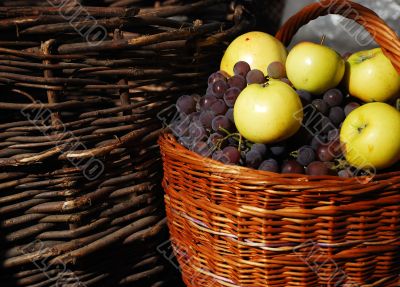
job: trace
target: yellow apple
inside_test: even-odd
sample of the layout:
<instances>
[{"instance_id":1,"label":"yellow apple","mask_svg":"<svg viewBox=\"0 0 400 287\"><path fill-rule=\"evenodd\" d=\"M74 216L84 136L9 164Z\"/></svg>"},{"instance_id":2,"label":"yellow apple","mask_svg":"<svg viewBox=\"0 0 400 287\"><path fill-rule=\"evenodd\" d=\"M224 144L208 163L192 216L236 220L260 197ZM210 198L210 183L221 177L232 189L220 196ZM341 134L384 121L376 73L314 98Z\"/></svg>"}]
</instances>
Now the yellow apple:
<instances>
[{"instance_id":1,"label":"yellow apple","mask_svg":"<svg viewBox=\"0 0 400 287\"><path fill-rule=\"evenodd\" d=\"M400 76L395 69L389 59L385 56L380 48L376 48L371 50L362 51L355 53L348 58L346 65L346 83L350 94L366 102L370 102L374 101L385 102L392 99L400 94Z\"/></svg>"},{"instance_id":2,"label":"yellow apple","mask_svg":"<svg viewBox=\"0 0 400 287\"><path fill-rule=\"evenodd\" d=\"M381 169L389 167L395 163L400 159L400 112L393 107L385 103L376 102L363 105L352 111L347 117L343 123L340 133L340 140L342 144L344 153L347 161L353 166L360 169Z\"/></svg>"},{"instance_id":3,"label":"yellow apple","mask_svg":"<svg viewBox=\"0 0 400 287\"><path fill-rule=\"evenodd\" d=\"M292 83L296 89L307 91L314 94L321 94L326 91L337 86L341 81L344 75L345 69L345 62L337 52L326 46L310 42L301 42L292 48L288 55L286 63L286 70L288 78Z\"/></svg>"},{"instance_id":4,"label":"yellow apple","mask_svg":"<svg viewBox=\"0 0 400 287\"><path fill-rule=\"evenodd\" d=\"M300 128L303 116L303 108L298 94L287 84L278 80L271 80L266 84L262 85L258 84L250 84L241 92L234 106L234 120L239 133L249 140L256 143L271 143L283 140L295 134Z\"/></svg>"},{"instance_id":5,"label":"yellow apple","mask_svg":"<svg viewBox=\"0 0 400 287\"><path fill-rule=\"evenodd\" d=\"M267 68L270 63L277 61L284 64L287 56L287 52L283 44L276 38L266 33L254 31L253 32L249 32L242 35L233 40L228 47L225 52L220 65L220 69L232 76L233 74L233 68L236 63L240 61L244 61L248 63L252 69L257 69L261 71L267 76Z\"/></svg>"}]
</instances>

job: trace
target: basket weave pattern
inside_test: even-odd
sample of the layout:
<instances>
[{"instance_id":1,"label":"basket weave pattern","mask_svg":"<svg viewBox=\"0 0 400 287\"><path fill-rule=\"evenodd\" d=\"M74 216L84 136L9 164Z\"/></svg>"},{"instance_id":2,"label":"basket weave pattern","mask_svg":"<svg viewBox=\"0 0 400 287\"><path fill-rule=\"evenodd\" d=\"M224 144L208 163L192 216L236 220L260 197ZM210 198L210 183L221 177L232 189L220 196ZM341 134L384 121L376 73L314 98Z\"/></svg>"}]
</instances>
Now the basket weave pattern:
<instances>
[{"instance_id":1,"label":"basket weave pattern","mask_svg":"<svg viewBox=\"0 0 400 287\"><path fill-rule=\"evenodd\" d=\"M400 171L355 179L345 179L333 176L317 177L269 173L236 166L230 166L198 155L179 144L171 134L165 134L159 139L164 166L164 178L163 185L166 192L165 198L168 222L172 240L183 272L183 277L187 286L194 287L229 286L252 287L271 286L275 287L316 286L399 286L400 254ZM300 26L345 4L349 5L363 17L364 24L376 29L374 35L398 69L399 38L370 10L349 1L323 1L307 7L289 20L276 35L287 44ZM345 13L340 9L336 9L337 14ZM353 19L355 14L345 15ZM327 4L333 5L329 10Z\"/></svg>"},{"instance_id":2,"label":"basket weave pattern","mask_svg":"<svg viewBox=\"0 0 400 287\"><path fill-rule=\"evenodd\" d=\"M229 0L201 0L197 1L175 1L162 5L157 1L111 1L118 7L69 7L62 11L57 7L0 7L0 89L1 93L0 108L0 286L55 286L58 277L72 275L77 278L61 286L104 286L133 285L148 286L165 286L169 278L164 275L169 262L165 262L155 247L167 240L165 213L162 205L161 170L160 154L156 142L163 124L156 114L175 102L178 95L195 92L216 67L211 59L219 56L227 42L249 26L247 19L241 16L241 9L229 10ZM86 31L93 21L85 18L89 13L96 22L107 30L106 40L94 45L86 41L77 31ZM123 2L136 4L142 9L122 7ZM79 14L71 27L70 17ZM17 4L12 1L3 1L8 5ZM27 3L40 1L20 1L21 5ZM51 1L55 5L65 1ZM102 166L89 166L94 162Z\"/></svg>"}]
</instances>

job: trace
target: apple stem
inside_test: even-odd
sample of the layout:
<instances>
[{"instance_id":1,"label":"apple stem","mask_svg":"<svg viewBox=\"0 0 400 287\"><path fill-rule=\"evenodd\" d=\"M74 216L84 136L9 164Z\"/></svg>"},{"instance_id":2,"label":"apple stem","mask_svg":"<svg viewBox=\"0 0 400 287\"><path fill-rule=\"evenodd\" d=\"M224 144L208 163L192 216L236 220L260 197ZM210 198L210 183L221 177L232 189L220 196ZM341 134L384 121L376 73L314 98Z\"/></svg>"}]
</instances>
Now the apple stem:
<instances>
[{"instance_id":1,"label":"apple stem","mask_svg":"<svg viewBox=\"0 0 400 287\"><path fill-rule=\"evenodd\" d=\"M324 45L325 39L326 39L326 35L324 33L321 38L320 44L323 45Z\"/></svg>"}]
</instances>

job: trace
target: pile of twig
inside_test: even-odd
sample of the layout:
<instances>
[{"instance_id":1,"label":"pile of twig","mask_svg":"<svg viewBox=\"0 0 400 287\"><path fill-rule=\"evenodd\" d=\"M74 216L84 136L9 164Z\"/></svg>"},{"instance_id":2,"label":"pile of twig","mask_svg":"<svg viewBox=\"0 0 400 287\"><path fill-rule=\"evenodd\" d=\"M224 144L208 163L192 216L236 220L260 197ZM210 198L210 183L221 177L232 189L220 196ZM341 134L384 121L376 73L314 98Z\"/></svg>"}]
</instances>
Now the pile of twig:
<instances>
[{"instance_id":1,"label":"pile of twig","mask_svg":"<svg viewBox=\"0 0 400 287\"><path fill-rule=\"evenodd\" d=\"M162 190L160 186L161 166L156 140L163 125L163 119L179 95L201 91L204 78L215 69L226 42L248 28L250 24L242 6L230 7L229 0L169 1L155 7L142 5L151 1L102 1L102 5L111 5L116 7L100 7L69 5L60 8L56 6L41 6L39 1L2 1L0 8L0 159L0 276L1 286L170 286L165 275L169 267L158 247L167 239ZM88 37L93 26L106 33ZM39 4L34 7L9 7L17 2L21 5ZM138 4L138 8L120 6Z\"/></svg>"}]
</instances>

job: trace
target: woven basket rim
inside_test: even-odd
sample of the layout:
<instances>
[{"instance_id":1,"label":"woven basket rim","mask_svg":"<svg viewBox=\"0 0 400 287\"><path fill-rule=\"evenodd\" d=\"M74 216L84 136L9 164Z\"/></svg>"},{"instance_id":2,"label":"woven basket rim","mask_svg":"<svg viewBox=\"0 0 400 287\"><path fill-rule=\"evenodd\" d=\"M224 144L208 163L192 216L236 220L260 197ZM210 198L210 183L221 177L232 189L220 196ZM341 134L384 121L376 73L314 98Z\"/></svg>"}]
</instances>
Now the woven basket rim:
<instances>
[{"instance_id":1,"label":"woven basket rim","mask_svg":"<svg viewBox=\"0 0 400 287\"><path fill-rule=\"evenodd\" d=\"M167 131L165 131L160 135L159 142L162 154L168 151L175 151L170 154L188 163L191 162L202 162L201 165L207 165L215 171L221 170L225 173L230 173L235 175L239 175L243 178L247 178L250 180L263 180L274 179L279 180L282 184L289 183L293 185L300 186L304 185L317 187L321 186L321 182L326 183L322 186L327 186L326 182L335 187L339 182L341 185L345 184L352 187L356 185L360 187L368 183L375 183L377 184L386 182L392 178L399 176L400 178L400 170L398 171L383 173L379 173L373 176L363 176L351 178L344 178L337 176L314 176L303 174L286 174L269 172L236 165L228 165L212 159L210 158L203 157L195 152L188 149L178 142L173 134Z\"/></svg>"}]
</instances>

